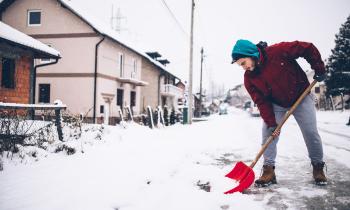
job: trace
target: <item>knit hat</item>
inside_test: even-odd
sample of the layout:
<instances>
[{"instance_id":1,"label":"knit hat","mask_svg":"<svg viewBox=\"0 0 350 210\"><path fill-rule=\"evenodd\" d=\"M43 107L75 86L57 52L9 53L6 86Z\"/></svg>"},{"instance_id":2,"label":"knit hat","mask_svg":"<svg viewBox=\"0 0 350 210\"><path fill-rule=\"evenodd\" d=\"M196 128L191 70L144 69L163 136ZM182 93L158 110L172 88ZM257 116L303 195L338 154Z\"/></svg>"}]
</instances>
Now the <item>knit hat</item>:
<instances>
[{"instance_id":1,"label":"knit hat","mask_svg":"<svg viewBox=\"0 0 350 210\"><path fill-rule=\"evenodd\" d=\"M260 54L257 46L251 42L247 40L239 39L234 46L231 54L232 58L232 63L236 62L238 59L246 57L252 57L259 58L260 56Z\"/></svg>"}]
</instances>

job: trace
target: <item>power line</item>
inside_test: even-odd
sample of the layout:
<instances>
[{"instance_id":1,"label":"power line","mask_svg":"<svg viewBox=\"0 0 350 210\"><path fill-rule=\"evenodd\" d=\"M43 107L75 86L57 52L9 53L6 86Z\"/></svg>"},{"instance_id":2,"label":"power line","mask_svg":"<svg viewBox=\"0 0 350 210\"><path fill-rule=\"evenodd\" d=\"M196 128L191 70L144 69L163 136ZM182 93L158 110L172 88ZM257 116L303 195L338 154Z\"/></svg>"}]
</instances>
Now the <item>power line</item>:
<instances>
[{"instance_id":1,"label":"power line","mask_svg":"<svg viewBox=\"0 0 350 210\"><path fill-rule=\"evenodd\" d=\"M168 12L169 12L171 16L174 20L182 32L188 37L189 37L189 33L188 35L187 33L182 26L174 14L170 8L167 4L165 0L161 0L163 4L166 8Z\"/></svg>"}]
</instances>

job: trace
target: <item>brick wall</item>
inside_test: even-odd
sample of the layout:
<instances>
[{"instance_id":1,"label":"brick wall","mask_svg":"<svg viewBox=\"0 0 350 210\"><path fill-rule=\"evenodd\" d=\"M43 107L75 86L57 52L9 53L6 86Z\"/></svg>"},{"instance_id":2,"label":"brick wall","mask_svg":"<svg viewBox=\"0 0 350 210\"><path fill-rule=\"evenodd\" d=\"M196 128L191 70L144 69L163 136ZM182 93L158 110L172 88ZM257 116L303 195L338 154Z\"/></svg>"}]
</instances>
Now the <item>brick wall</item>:
<instances>
[{"instance_id":1,"label":"brick wall","mask_svg":"<svg viewBox=\"0 0 350 210\"><path fill-rule=\"evenodd\" d=\"M0 86L0 102L15 103L25 103L25 104L30 102L30 70L32 59L28 56L24 56L26 57L21 57L18 59L16 59L15 66L15 88L13 89L4 88ZM2 65L0 65L0 82L1 84L2 70Z\"/></svg>"}]
</instances>

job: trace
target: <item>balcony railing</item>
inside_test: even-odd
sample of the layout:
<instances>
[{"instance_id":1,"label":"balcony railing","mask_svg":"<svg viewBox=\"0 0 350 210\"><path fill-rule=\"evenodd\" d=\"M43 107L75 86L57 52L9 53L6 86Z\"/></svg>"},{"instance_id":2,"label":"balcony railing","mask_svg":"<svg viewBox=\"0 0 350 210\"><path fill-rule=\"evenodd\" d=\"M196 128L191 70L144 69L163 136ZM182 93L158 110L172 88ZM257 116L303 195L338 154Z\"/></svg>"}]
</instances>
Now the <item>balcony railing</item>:
<instances>
[{"instance_id":1,"label":"balcony railing","mask_svg":"<svg viewBox=\"0 0 350 210\"><path fill-rule=\"evenodd\" d=\"M179 98L182 98L183 96L183 91L182 89L175 86L171 84L165 84L161 85L161 94L166 95L175 96Z\"/></svg>"}]
</instances>

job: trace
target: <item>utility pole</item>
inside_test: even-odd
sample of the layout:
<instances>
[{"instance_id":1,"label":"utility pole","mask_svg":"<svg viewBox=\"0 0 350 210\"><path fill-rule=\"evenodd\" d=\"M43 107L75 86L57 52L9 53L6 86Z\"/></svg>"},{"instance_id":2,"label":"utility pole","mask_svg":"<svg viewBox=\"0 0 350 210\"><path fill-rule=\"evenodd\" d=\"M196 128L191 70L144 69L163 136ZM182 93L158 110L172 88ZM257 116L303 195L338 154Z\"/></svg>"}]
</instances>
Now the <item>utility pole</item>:
<instances>
[{"instance_id":1,"label":"utility pole","mask_svg":"<svg viewBox=\"0 0 350 210\"><path fill-rule=\"evenodd\" d=\"M202 46L201 51L201 60L200 75L200 97L199 95L200 100L199 115L200 118L202 115L202 70L203 60L204 56L203 55L204 51Z\"/></svg>"},{"instance_id":2,"label":"utility pole","mask_svg":"<svg viewBox=\"0 0 350 210\"><path fill-rule=\"evenodd\" d=\"M194 16L194 9L195 5L194 0L192 0L191 11L191 25L190 44L190 54L189 79L189 91L188 96L189 94L188 114L188 123L191 124L192 124L192 119L193 95L193 90L192 92L193 86L193 34Z\"/></svg>"}]
</instances>

